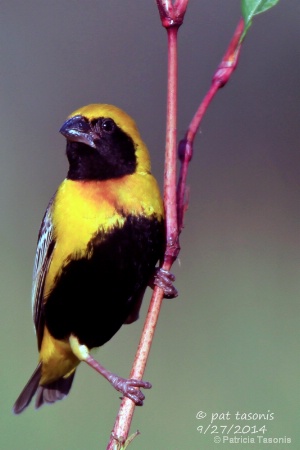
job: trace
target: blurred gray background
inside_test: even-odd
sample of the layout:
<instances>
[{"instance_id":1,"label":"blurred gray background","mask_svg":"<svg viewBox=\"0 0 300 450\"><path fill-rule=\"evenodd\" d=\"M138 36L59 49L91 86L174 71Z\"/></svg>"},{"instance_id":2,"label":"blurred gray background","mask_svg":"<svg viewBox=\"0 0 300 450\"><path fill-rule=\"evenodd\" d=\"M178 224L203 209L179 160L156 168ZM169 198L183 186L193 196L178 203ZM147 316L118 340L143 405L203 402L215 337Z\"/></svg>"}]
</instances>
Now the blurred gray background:
<instances>
[{"instance_id":1,"label":"blurred gray background","mask_svg":"<svg viewBox=\"0 0 300 450\"><path fill-rule=\"evenodd\" d=\"M142 433L131 445L131 449L232 449L234 445L213 443L214 434L200 434L196 427L208 425L212 413L231 412L231 420L214 422L218 425L266 426L268 437L291 437L292 444L272 445L276 449L299 449L299 309L300 141L300 5L298 0L280 1L273 10L256 18L244 45L238 69L227 86L216 97L202 124L189 174L190 203L181 240L180 262L174 265L180 297L164 302L145 378L153 383L153 389L147 393L145 406L136 410L132 431L139 429ZM105 448L119 405L118 396L108 384L85 365L80 365L70 396L64 401L36 412L32 406L19 417L12 416L11 407L38 362L30 309L31 277L38 229L48 201L66 174L65 141L58 130L68 114L80 106L93 102L107 102L120 106L135 118L152 155L153 171L162 186L163 179L166 79L166 33L161 26L154 0L144 1L2 0L0 11L1 172L0 177L1 225L1 324L0 331L1 361L0 448L7 450L93 450ZM179 38L179 136L183 135L191 117L210 84L211 77L225 51L240 16L240 2L235 0L191 0ZM125 377L129 373L149 300L149 292L144 302L141 320L121 330L112 340L97 352L97 358L107 367ZM274 420L236 421L233 416L236 411L247 413L274 413ZM195 419L198 410L208 413L205 419ZM236 444L234 448L249 448L249 444ZM263 448L255 443L250 448Z\"/></svg>"}]
</instances>

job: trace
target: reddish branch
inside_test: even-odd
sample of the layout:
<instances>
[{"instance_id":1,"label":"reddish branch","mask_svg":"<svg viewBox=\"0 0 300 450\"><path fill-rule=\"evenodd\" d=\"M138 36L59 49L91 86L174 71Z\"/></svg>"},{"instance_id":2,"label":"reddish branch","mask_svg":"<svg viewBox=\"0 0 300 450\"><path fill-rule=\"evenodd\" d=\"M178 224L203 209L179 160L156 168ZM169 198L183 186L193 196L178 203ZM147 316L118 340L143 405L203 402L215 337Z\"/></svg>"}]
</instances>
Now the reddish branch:
<instances>
[{"instance_id":1,"label":"reddish branch","mask_svg":"<svg viewBox=\"0 0 300 450\"><path fill-rule=\"evenodd\" d=\"M164 182L164 199L166 218L166 249L162 268L169 271L177 257L179 252L179 235L183 226L184 213L187 207L185 197L188 166L192 156L194 139L204 114L218 89L224 86L229 79L237 64L240 48L239 42L244 26L241 20L225 55L213 78L211 87L192 120L184 139L179 143L179 157L181 164L178 186L176 191L177 127L177 36L178 30L183 21L187 6L189 0L156 0L162 24L166 28L168 37L168 82L167 107L166 148ZM155 286L140 341L131 372L129 378L142 379L153 339L163 298L163 290ZM127 398L123 398L120 407L107 449L112 450L119 449L127 440L135 406L134 402Z\"/></svg>"},{"instance_id":2,"label":"reddish branch","mask_svg":"<svg viewBox=\"0 0 300 450\"><path fill-rule=\"evenodd\" d=\"M194 140L204 115L207 111L208 107L218 90L226 85L237 65L241 48L240 39L244 29L244 22L242 18L239 22L232 39L224 56L219 66L212 79L211 86L191 121L185 136L179 143L178 154L181 164L177 192L177 207L178 225L179 235L182 230L183 224L184 214L187 208L187 203L185 199L186 195L186 183L188 167L192 157Z\"/></svg>"}]
</instances>

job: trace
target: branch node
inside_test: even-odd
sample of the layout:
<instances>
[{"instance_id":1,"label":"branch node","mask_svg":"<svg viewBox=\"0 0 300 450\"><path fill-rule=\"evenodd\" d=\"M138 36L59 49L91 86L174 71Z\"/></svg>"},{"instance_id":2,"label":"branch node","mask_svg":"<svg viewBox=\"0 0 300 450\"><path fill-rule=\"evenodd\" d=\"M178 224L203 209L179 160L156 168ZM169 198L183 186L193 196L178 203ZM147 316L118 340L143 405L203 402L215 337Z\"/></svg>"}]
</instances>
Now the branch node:
<instances>
[{"instance_id":1,"label":"branch node","mask_svg":"<svg viewBox=\"0 0 300 450\"><path fill-rule=\"evenodd\" d=\"M177 258L180 251L179 237L177 232L176 235L172 235L168 238L164 257L164 263L172 265Z\"/></svg>"},{"instance_id":2,"label":"branch node","mask_svg":"<svg viewBox=\"0 0 300 450\"><path fill-rule=\"evenodd\" d=\"M184 163L188 163L191 161L193 154L193 146L191 142L190 142L185 138L181 140L178 147L178 157L181 163L186 162Z\"/></svg>"},{"instance_id":3,"label":"branch node","mask_svg":"<svg viewBox=\"0 0 300 450\"><path fill-rule=\"evenodd\" d=\"M163 27L167 29L174 27L178 28L182 25L187 6L189 0L176 0L173 4L172 0L156 0L157 6L159 11L161 22Z\"/></svg>"}]
</instances>

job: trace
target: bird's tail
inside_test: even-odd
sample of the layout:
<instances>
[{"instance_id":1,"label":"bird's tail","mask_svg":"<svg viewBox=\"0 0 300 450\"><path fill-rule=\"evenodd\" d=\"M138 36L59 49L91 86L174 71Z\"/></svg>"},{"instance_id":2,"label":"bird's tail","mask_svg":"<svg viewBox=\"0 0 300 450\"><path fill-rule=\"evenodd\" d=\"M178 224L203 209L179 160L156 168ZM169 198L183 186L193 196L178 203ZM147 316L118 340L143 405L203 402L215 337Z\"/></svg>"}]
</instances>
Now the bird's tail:
<instances>
[{"instance_id":1,"label":"bird's tail","mask_svg":"<svg viewBox=\"0 0 300 450\"><path fill-rule=\"evenodd\" d=\"M34 395L36 394L36 398L35 405L36 409L40 407L45 403L50 404L62 399L67 396L69 392L72 385L73 380L75 373L75 371L69 376L66 378L61 378L51 383L44 386L39 385L41 377L41 363L39 363L36 369L29 380L16 401L13 408L13 412L16 414L20 414L30 403Z\"/></svg>"}]
</instances>

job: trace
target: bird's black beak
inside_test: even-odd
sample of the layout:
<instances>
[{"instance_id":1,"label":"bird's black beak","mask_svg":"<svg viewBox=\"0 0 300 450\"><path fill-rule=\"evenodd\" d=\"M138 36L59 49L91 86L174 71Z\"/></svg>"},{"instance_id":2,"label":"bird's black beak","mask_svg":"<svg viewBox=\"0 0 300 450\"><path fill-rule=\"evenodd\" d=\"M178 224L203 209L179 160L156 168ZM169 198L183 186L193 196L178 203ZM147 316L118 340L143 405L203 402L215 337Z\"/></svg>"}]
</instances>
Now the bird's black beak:
<instances>
[{"instance_id":1,"label":"bird's black beak","mask_svg":"<svg viewBox=\"0 0 300 450\"><path fill-rule=\"evenodd\" d=\"M96 148L95 142L94 141L96 137L93 131L92 131L90 122L87 119L80 115L69 118L58 131L70 141L83 143L91 147Z\"/></svg>"}]
</instances>

